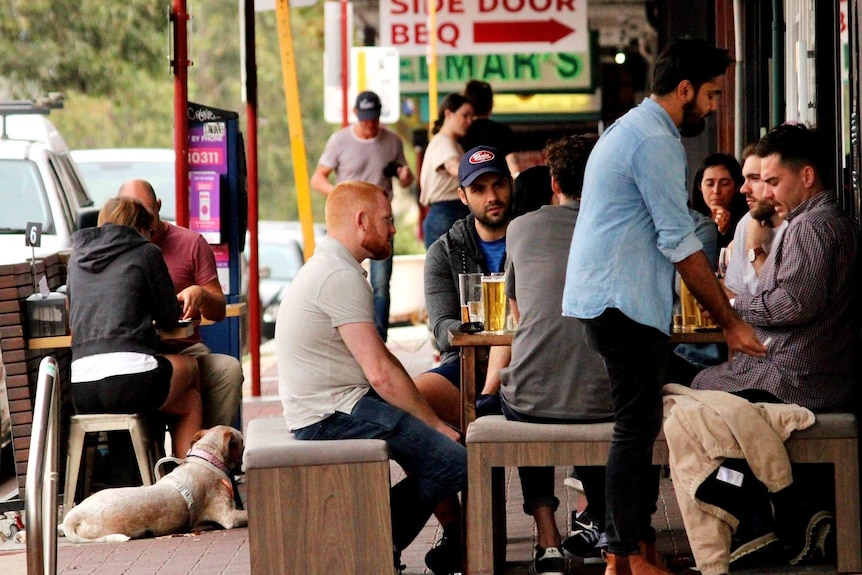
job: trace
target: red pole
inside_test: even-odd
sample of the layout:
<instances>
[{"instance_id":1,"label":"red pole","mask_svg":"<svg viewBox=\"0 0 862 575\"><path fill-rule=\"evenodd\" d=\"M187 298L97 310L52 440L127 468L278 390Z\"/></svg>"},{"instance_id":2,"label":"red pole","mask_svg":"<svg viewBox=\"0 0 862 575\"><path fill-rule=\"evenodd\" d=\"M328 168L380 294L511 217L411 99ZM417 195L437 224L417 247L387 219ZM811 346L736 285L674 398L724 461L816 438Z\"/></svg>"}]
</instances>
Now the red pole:
<instances>
[{"instance_id":1,"label":"red pole","mask_svg":"<svg viewBox=\"0 0 862 575\"><path fill-rule=\"evenodd\" d=\"M174 147L176 156L175 173L176 221L179 226L188 227L189 223L188 180L188 123L187 118L188 96L188 68L190 64L188 57L187 30L188 16L185 0L173 0L173 7L171 15L173 26L173 59L172 64L174 75Z\"/></svg>"},{"instance_id":2,"label":"red pole","mask_svg":"<svg viewBox=\"0 0 862 575\"><path fill-rule=\"evenodd\" d=\"M250 241L249 282L249 306L250 322L249 345L250 349L252 378L251 384L252 396L257 397L261 395L260 352L261 335L260 326L259 270L258 235L258 177L257 106L258 102L257 93L256 52L254 0L244 0L245 43L246 99L247 127L246 147L248 151L247 164L248 192L248 226Z\"/></svg>"},{"instance_id":3,"label":"red pole","mask_svg":"<svg viewBox=\"0 0 862 575\"><path fill-rule=\"evenodd\" d=\"M340 9L341 7L341 18L340 22L341 28L341 57L342 105L342 124L345 128L348 124L349 113L348 104L349 74L349 64L348 27L348 0L341 0Z\"/></svg>"}]
</instances>

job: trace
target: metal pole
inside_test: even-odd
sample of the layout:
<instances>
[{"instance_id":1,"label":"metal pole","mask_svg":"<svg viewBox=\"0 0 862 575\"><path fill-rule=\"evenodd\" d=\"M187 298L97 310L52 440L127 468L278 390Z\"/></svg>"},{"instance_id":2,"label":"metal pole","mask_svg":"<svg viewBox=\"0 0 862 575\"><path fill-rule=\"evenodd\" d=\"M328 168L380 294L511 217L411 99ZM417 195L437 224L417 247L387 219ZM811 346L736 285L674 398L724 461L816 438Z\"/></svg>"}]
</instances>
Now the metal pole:
<instances>
[{"instance_id":1,"label":"metal pole","mask_svg":"<svg viewBox=\"0 0 862 575\"><path fill-rule=\"evenodd\" d=\"M259 208L258 185L257 96L256 49L254 0L243 0L245 61L244 66L246 81L245 91L246 95L247 133L246 143L248 150L247 164L248 194L248 226L250 247L249 276L249 345L251 357L252 383L252 396L261 396L260 353L261 334L260 329L259 270L258 233Z\"/></svg>"},{"instance_id":2,"label":"metal pole","mask_svg":"<svg viewBox=\"0 0 862 575\"><path fill-rule=\"evenodd\" d=\"M171 14L171 19L173 26L173 45L174 49L171 63L174 75L174 127L175 173L176 224L187 228L189 224L188 179L188 122L187 118L188 96L188 68L191 63L188 59L187 26L189 18L186 7L186 0L173 0L173 8Z\"/></svg>"},{"instance_id":3,"label":"metal pole","mask_svg":"<svg viewBox=\"0 0 862 575\"><path fill-rule=\"evenodd\" d=\"M313 254L315 245L307 158L304 137L295 58L290 18L290 9L289 0L276 0L276 14L283 79L294 173L296 186L298 209L303 232L304 254L306 261Z\"/></svg>"},{"instance_id":4,"label":"metal pole","mask_svg":"<svg viewBox=\"0 0 862 575\"><path fill-rule=\"evenodd\" d=\"M349 36L348 31L348 0L342 0L340 5L341 11L340 25L341 33L341 65L342 101L342 127L348 126L349 111L348 106L349 74L350 62L349 63L350 48L348 45L348 40Z\"/></svg>"},{"instance_id":5,"label":"metal pole","mask_svg":"<svg viewBox=\"0 0 862 575\"><path fill-rule=\"evenodd\" d=\"M745 74L745 63L744 36L742 28L742 21L743 9L742 0L734 0L733 4L735 61L734 112L734 156L739 158L744 145L743 122L743 106Z\"/></svg>"},{"instance_id":6,"label":"metal pole","mask_svg":"<svg viewBox=\"0 0 862 575\"><path fill-rule=\"evenodd\" d=\"M52 356L42 358L38 374L30 450L25 487L25 512L27 561L28 575L55 575L57 568L57 531L59 395L57 388L58 364Z\"/></svg>"},{"instance_id":7,"label":"metal pole","mask_svg":"<svg viewBox=\"0 0 862 575\"><path fill-rule=\"evenodd\" d=\"M773 12L772 29L772 123L770 127L774 127L783 123L784 113L784 86L783 82L784 66L784 29L783 6L782 0L772 0L772 7Z\"/></svg>"},{"instance_id":8,"label":"metal pole","mask_svg":"<svg viewBox=\"0 0 862 575\"><path fill-rule=\"evenodd\" d=\"M429 111L429 141L432 136L431 131L438 114L438 94L437 71L437 38L436 15L436 2L429 2L429 22L428 26L429 32L429 41L427 57L428 71L429 103L428 101Z\"/></svg>"}]
</instances>

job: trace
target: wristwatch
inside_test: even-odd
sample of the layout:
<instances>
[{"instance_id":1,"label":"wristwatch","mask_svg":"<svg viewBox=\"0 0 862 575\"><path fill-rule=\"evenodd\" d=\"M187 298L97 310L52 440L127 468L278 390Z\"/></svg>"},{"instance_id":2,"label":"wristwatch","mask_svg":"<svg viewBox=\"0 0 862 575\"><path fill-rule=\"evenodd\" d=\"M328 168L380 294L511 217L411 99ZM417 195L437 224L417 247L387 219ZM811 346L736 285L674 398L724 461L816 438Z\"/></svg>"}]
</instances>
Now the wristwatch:
<instances>
[{"instance_id":1,"label":"wristwatch","mask_svg":"<svg viewBox=\"0 0 862 575\"><path fill-rule=\"evenodd\" d=\"M748 250L747 254L748 258L748 261L752 263L756 261L757 256L766 253L764 249L758 246L758 247Z\"/></svg>"}]
</instances>

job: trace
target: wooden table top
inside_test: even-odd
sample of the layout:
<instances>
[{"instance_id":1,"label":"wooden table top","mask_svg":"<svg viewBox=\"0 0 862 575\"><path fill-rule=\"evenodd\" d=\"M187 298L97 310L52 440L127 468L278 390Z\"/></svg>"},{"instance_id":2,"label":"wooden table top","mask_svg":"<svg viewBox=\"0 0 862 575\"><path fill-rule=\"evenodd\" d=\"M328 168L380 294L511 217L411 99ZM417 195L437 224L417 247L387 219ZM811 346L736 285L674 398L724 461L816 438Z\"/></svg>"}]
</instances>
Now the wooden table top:
<instances>
[{"instance_id":1,"label":"wooden table top","mask_svg":"<svg viewBox=\"0 0 862 575\"><path fill-rule=\"evenodd\" d=\"M450 330L448 338L451 345L458 347L504 346L511 345L515 332L481 332L474 334L466 334L454 330ZM676 332L670 333L670 343L725 343L724 331L712 329L707 331Z\"/></svg>"},{"instance_id":2,"label":"wooden table top","mask_svg":"<svg viewBox=\"0 0 862 575\"><path fill-rule=\"evenodd\" d=\"M32 350L43 349L50 349L69 348L72 344L72 336L70 334L59 336L32 338L27 341L28 348ZM210 325L216 322L203 318L199 321L194 321L190 324L180 325L178 327L168 330L159 330L160 339L166 340L175 339L182 339L190 337L194 334L194 329L196 325ZM226 317L238 317L245 313L246 303L235 303L226 305Z\"/></svg>"}]
</instances>

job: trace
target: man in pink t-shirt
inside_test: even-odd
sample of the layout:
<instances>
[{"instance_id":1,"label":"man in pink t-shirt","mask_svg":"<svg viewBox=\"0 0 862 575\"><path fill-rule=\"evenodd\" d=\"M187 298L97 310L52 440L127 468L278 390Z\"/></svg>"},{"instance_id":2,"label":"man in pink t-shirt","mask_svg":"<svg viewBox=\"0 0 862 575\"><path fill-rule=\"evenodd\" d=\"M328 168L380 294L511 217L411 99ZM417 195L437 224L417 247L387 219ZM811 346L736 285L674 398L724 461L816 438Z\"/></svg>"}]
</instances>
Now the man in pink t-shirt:
<instances>
[{"instance_id":1,"label":"man in pink t-shirt","mask_svg":"<svg viewBox=\"0 0 862 575\"><path fill-rule=\"evenodd\" d=\"M132 180L122 185L117 195L137 198L154 214L152 241L161 249L177 293L177 298L183 305L183 318L193 318L198 319L202 316L215 322L224 319L226 311L226 301L218 278L214 254L206 240L196 232L162 221L159 216L161 203L150 184L143 180ZM220 425L232 425L241 405L243 376L241 364L232 356L212 353L202 341L197 327L190 338L171 341L167 346L171 352L194 356L198 362L200 372L204 428Z\"/></svg>"}]
</instances>

